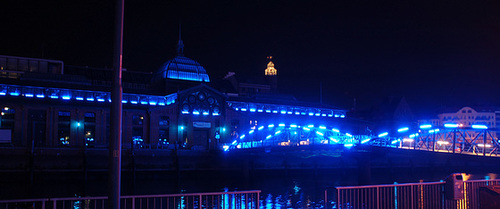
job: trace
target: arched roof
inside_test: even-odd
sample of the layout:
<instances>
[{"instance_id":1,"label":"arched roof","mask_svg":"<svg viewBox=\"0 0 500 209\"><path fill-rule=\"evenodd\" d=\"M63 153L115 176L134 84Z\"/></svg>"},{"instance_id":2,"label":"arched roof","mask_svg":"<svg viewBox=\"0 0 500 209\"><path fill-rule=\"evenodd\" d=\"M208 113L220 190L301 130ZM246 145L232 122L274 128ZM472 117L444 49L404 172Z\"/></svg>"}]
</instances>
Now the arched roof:
<instances>
[{"instance_id":1,"label":"arched roof","mask_svg":"<svg viewBox=\"0 0 500 209\"><path fill-rule=\"evenodd\" d=\"M205 68L195 61L189 58L179 55L173 59L168 61L163 64L158 73L164 78L183 80L195 81L206 82L210 82L209 76L206 72Z\"/></svg>"}]
</instances>

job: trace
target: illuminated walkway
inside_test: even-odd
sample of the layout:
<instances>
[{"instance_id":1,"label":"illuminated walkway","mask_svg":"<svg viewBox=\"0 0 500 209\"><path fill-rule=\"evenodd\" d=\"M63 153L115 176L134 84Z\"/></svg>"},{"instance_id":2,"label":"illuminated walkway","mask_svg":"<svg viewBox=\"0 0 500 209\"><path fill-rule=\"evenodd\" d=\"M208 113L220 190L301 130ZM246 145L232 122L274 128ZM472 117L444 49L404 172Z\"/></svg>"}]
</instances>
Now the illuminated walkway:
<instances>
[{"instance_id":1,"label":"illuminated walkway","mask_svg":"<svg viewBox=\"0 0 500 209\"><path fill-rule=\"evenodd\" d=\"M379 146L405 149L424 150L428 151L487 156L499 156L500 143L497 137L498 135L496 130L491 130L487 127L483 125L474 125L467 129L455 124L446 124L442 127L437 128L429 125L424 125L414 129L407 127L400 128L391 132L385 132L375 136L371 135L353 135L333 127L326 125L304 124L290 124L280 123L278 124L270 124L254 127L236 138L232 143L224 145L224 150L252 148L258 147L289 146L328 145L342 145L347 148L363 145Z\"/></svg>"}]
</instances>

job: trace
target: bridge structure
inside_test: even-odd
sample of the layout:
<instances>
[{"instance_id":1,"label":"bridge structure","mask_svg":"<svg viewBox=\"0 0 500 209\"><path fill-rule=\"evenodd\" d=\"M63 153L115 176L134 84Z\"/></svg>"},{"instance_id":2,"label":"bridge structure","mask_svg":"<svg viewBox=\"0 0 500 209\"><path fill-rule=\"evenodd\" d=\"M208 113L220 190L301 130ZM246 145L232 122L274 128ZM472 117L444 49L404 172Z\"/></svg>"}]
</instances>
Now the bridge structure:
<instances>
[{"instance_id":1,"label":"bridge structure","mask_svg":"<svg viewBox=\"0 0 500 209\"><path fill-rule=\"evenodd\" d=\"M484 125L473 125L470 127L464 127L458 124L445 124L440 127L434 127L431 125L422 125L417 128L404 127L375 135L354 135L343 131L330 125L302 124L294 123L270 123L263 125L254 127L240 135L230 143L223 145L223 149L226 151L237 149L242 149L262 147L285 146L333 145L342 146L348 149L356 146L365 145L397 148L402 149L422 150L436 152L443 152L457 154L464 154L486 156L494 156L498 157L500 154L500 142L498 138L498 130L489 128Z\"/></svg>"}]
</instances>

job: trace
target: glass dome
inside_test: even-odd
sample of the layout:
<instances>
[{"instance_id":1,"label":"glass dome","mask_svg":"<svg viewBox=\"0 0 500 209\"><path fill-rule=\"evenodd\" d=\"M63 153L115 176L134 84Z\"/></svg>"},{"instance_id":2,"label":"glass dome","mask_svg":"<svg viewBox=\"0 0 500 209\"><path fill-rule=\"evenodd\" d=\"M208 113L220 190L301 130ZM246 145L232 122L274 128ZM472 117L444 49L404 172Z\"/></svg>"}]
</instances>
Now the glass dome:
<instances>
[{"instance_id":1,"label":"glass dome","mask_svg":"<svg viewBox=\"0 0 500 209\"><path fill-rule=\"evenodd\" d=\"M196 81L205 82L210 82L209 77L205 70L203 66L202 66L197 62L189 58L182 56L178 56L162 65L160 70L161 72L162 78L166 78L182 80Z\"/></svg>"}]
</instances>

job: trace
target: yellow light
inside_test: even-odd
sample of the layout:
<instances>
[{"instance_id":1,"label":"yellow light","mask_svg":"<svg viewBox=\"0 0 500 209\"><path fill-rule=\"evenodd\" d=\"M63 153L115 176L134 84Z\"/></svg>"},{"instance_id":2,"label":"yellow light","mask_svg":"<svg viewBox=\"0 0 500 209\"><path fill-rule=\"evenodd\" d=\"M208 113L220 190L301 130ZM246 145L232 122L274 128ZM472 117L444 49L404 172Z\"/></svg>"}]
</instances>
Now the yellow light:
<instances>
[{"instance_id":1,"label":"yellow light","mask_svg":"<svg viewBox=\"0 0 500 209\"><path fill-rule=\"evenodd\" d=\"M437 141L437 144L442 145L447 145L450 143L446 141Z\"/></svg>"},{"instance_id":2,"label":"yellow light","mask_svg":"<svg viewBox=\"0 0 500 209\"><path fill-rule=\"evenodd\" d=\"M485 144L477 144L478 147L487 147L488 148L492 146L489 144L483 145Z\"/></svg>"},{"instance_id":3,"label":"yellow light","mask_svg":"<svg viewBox=\"0 0 500 209\"><path fill-rule=\"evenodd\" d=\"M9 109L9 107L4 107L4 110L8 111Z\"/></svg>"}]
</instances>

